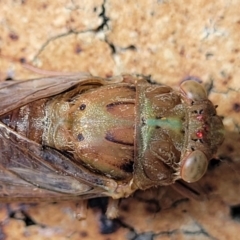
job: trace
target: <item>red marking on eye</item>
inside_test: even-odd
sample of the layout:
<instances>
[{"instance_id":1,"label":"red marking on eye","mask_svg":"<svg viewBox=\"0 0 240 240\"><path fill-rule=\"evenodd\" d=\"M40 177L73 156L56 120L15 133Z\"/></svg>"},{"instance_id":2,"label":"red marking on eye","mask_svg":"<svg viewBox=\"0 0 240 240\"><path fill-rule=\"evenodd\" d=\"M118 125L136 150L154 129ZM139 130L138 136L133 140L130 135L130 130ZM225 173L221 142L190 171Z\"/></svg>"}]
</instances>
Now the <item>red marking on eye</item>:
<instances>
[{"instance_id":1,"label":"red marking on eye","mask_svg":"<svg viewBox=\"0 0 240 240\"><path fill-rule=\"evenodd\" d=\"M204 138L203 137L203 132L202 131L198 131L196 134L196 136L200 139Z\"/></svg>"}]
</instances>

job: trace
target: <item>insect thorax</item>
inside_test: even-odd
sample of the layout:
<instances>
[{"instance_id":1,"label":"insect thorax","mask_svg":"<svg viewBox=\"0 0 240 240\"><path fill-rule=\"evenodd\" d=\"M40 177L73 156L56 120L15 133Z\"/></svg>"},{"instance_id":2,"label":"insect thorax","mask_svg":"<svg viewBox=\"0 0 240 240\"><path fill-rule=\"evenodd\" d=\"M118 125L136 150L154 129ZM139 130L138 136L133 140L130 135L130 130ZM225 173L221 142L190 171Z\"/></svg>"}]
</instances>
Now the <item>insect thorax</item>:
<instances>
[{"instance_id":1,"label":"insect thorax","mask_svg":"<svg viewBox=\"0 0 240 240\"><path fill-rule=\"evenodd\" d=\"M184 135L185 110L183 106L179 95L170 88L165 86L155 85L144 82L144 84L129 84L123 83L112 85L99 87L85 91L75 93L74 98L72 93L53 99L48 106L48 110L49 126L45 135L45 144L49 145L60 150L69 151L73 153L75 159L89 169L94 173L106 176L117 180L129 182L133 177L140 188L144 188L149 184L154 185L155 181L159 185L171 184L176 178L176 172L179 172L179 164ZM143 186L138 182L138 178L145 179Z\"/></svg>"}]
</instances>

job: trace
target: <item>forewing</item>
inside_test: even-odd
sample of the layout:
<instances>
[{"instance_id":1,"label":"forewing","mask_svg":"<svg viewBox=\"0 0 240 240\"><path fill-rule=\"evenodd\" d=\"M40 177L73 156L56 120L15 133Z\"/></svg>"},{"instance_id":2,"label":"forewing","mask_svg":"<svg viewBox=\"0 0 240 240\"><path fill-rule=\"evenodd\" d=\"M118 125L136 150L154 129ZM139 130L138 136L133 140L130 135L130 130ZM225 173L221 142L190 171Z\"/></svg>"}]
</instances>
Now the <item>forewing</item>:
<instances>
[{"instance_id":1,"label":"forewing","mask_svg":"<svg viewBox=\"0 0 240 240\"><path fill-rule=\"evenodd\" d=\"M0 154L0 199L8 201L19 200L35 201L40 199L49 200L59 200L79 198L89 198L103 196L105 195L106 190L104 189L105 183L98 180L98 178L94 178L91 174L75 164L67 157L53 149L48 148L44 148L40 145L16 133L5 125L0 122L0 145L1 149Z\"/></svg>"},{"instance_id":2,"label":"forewing","mask_svg":"<svg viewBox=\"0 0 240 240\"><path fill-rule=\"evenodd\" d=\"M58 94L78 84L90 83L103 85L106 84L111 84L111 82L101 78L94 77L85 73L75 73L77 74L50 77L35 79L21 81L3 82L0 85L0 116L14 109L22 106L33 101Z\"/></svg>"}]
</instances>

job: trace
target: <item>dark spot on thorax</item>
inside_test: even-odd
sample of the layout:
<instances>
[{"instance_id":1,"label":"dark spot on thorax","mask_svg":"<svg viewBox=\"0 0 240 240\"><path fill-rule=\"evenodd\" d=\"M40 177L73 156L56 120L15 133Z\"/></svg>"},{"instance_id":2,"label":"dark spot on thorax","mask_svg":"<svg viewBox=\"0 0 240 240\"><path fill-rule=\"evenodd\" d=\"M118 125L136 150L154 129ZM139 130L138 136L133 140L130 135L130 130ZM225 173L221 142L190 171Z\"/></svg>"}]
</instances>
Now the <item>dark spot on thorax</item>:
<instances>
[{"instance_id":1,"label":"dark spot on thorax","mask_svg":"<svg viewBox=\"0 0 240 240\"><path fill-rule=\"evenodd\" d=\"M84 137L82 133L79 133L77 137L78 141L83 141L84 139Z\"/></svg>"},{"instance_id":2,"label":"dark spot on thorax","mask_svg":"<svg viewBox=\"0 0 240 240\"><path fill-rule=\"evenodd\" d=\"M81 111L85 110L86 106L86 104L81 104L79 108Z\"/></svg>"}]
</instances>

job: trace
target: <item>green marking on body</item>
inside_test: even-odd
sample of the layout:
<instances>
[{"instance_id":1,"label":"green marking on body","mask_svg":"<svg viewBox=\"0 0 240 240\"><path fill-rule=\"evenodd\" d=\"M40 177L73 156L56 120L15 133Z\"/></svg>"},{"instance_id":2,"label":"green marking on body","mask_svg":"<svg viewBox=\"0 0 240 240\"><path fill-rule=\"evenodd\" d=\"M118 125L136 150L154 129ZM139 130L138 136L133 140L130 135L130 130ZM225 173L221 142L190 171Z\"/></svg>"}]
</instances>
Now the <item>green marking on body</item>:
<instances>
[{"instance_id":1,"label":"green marking on body","mask_svg":"<svg viewBox=\"0 0 240 240\"><path fill-rule=\"evenodd\" d=\"M174 131L180 131L182 128L182 121L178 118L169 117L167 118L163 117L165 118L157 119L150 118L146 120L146 123L148 126L155 127L157 126L162 128L165 129L170 129Z\"/></svg>"}]
</instances>

